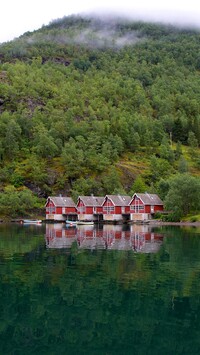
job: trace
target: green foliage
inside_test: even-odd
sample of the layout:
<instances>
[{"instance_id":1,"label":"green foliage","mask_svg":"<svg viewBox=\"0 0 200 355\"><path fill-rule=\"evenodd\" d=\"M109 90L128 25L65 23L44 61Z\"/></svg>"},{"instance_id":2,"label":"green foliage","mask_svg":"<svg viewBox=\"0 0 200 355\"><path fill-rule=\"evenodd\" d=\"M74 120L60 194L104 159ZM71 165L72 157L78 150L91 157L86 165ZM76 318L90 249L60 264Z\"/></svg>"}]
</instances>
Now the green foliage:
<instances>
[{"instance_id":1,"label":"green foliage","mask_svg":"<svg viewBox=\"0 0 200 355\"><path fill-rule=\"evenodd\" d=\"M179 160L178 165L178 169L179 173L184 173L188 172L188 166L187 161L183 158L185 157L181 157Z\"/></svg>"},{"instance_id":2,"label":"green foliage","mask_svg":"<svg viewBox=\"0 0 200 355\"><path fill-rule=\"evenodd\" d=\"M74 61L74 65L76 69L80 69L84 71L86 71L90 68L91 64L89 60L87 59L83 60L85 59L75 59Z\"/></svg>"},{"instance_id":3,"label":"green foliage","mask_svg":"<svg viewBox=\"0 0 200 355\"><path fill-rule=\"evenodd\" d=\"M195 132L189 131L188 138L188 144L190 148L190 154L193 159L197 158L196 157L196 150L198 146L198 141L194 133Z\"/></svg>"},{"instance_id":4,"label":"green foliage","mask_svg":"<svg viewBox=\"0 0 200 355\"><path fill-rule=\"evenodd\" d=\"M124 194L125 192L121 183L119 174L117 170L113 165L109 170L102 178L102 183L104 194L102 195L109 194L118 194L116 193Z\"/></svg>"},{"instance_id":5,"label":"green foliage","mask_svg":"<svg viewBox=\"0 0 200 355\"><path fill-rule=\"evenodd\" d=\"M163 137L163 139L160 146L160 157L163 159L165 159L171 163L173 162L174 158L174 153L170 146L170 145L166 137Z\"/></svg>"},{"instance_id":6,"label":"green foliage","mask_svg":"<svg viewBox=\"0 0 200 355\"><path fill-rule=\"evenodd\" d=\"M71 188L76 195L82 185L84 191L90 190L83 182L93 180L97 175L95 190L100 192L130 189L131 185L124 184L125 178L121 171L111 174L118 162L131 153L139 157L143 155L151 167L147 179L149 185L158 183L160 179L166 179L173 174L188 171L199 175L200 115L199 32L189 29L179 29L175 27L128 21L114 19L108 23L99 19L76 17L72 16L52 23L33 33L29 32L14 41L0 45L0 181L3 191L5 186L11 183L16 187L33 185L42 189L43 195L52 190L55 194ZM183 144L189 147L188 155L184 153ZM53 159L59 162L55 167L52 163ZM105 27L109 34L104 37ZM8 165L13 162L12 170Z\"/></svg>"},{"instance_id":7,"label":"green foliage","mask_svg":"<svg viewBox=\"0 0 200 355\"><path fill-rule=\"evenodd\" d=\"M189 130L188 139L188 145L193 149L197 148L198 146L198 140L197 140L195 135L194 132L190 131Z\"/></svg>"},{"instance_id":8,"label":"green foliage","mask_svg":"<svg viewBox=\"0 0 200 355\"><path fill-rule=\"evenodd\" d=\"M72 138L70 138L69 143L66 143L63 149L62 154L62 163L67 176L67 177L71 178L75 178L79 176L84 170L84 157L83 150L79 147L79 143L77 142ZM83 145L84 143L85 139L83 137Z\"/></svg>"},{"instance_id":9,"label":"green foliage","mask_svg":"<svg viewBox=\"0 0 200 355\"><path fill-rule=\"evenodd\" d=\"M72 185L71 195L75 202L77 200L78 196L82 195L89 196L93 194L94 195L100 195L99 186L101 185L93 178L86 178L80 177L82 178L77 179Z\"/></svg>"},{"instance_id":10,"label":"green foliage","mask_svg":"<svg viewBox=\"0 0 200 355\"><path fill-rule=\"evenodd\" d=\"M133 195L135 193L142 193L146 192L148 188L143 179L141 176L138 176L135 180L131 188L129 195Z\"/></svg>"},{"instance_id":11,"label":"green foliage","mask_svg":"<svg viewBox=\"0 0 200 355\"><path fill-rule=\"evenodd\" d=\"M180 174L168 180L169 188L167 194L165 198L165 206L167 210L171 211L171 216L176 220L180 220L182 216L186 216L189 213L194 213L200 211L200 178L194 177L188 174Z\"/></svg>"},{"instance_id":12,"label":"green foliage","mask_svg":"<svg viewBox=\"0 0 200 355\"><path fill-rule=\"evenodd\" d=\"M5 192L0 194L0 214L3 216L14 217L25 216L30 214L34 209L35 208L41 208L44 201L39 201L31 192L31 191L27 189L19 191L17 190L12 186L8 186L5 190Z\"/></svg>"},{"instance_id":13,"label":"green foliage","mask_svg":"<svg viewBox=\"0 0 200 355\"><path fill-rule=\"evenodd\" d=\"M158 183L157 186L157 191L161 199L164 201L165 198L169 190L169 181L165 179L161 178Z\"/></svg>"},{"instance_id":14,"label":"green foliage","mask_svg":"<svg viewBox=\"0 0 200 355\"><path fill-rule=\"evenodd\" d=\"M151 173L152 175L152 180L156 182L162 178L167 178L172 174L174 170L168 161L164 159L158 158L156 156L152 156L150 160Z\"/></svg>"},{"instance_id":15,"label":"green foliage","mask_svg":"<svg viewBox=\"0 0 200 355\"><path fill-rule=\"evenodd\" d=\"M181 157L182 153L182 149L181 142L178 141L176 144L176 149L174 155L175 153L175 159L177 159L177 160Z\"/></svg>"}]
</instances>

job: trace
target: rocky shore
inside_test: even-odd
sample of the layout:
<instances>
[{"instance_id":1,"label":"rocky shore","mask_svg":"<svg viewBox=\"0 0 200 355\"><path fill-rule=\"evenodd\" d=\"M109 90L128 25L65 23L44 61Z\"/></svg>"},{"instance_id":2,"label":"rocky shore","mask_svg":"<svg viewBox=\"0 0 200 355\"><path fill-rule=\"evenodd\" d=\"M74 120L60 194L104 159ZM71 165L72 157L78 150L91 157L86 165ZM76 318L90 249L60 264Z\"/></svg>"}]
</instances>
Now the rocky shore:
<instances>
[{"instance_id":1,"label":"rocky shore","mask_svg":"<svg viewBox=\"0 0 200 355\"><path fill-rule=\"evenodd\" d=\"M149 225L154 226L171 226L169 225L174 226L189 226L200 227L200 221L194 222L183 221L177 222L166 222L155 220L151 220L153 221L150 221Z\"/></svg>"}]
</instances>

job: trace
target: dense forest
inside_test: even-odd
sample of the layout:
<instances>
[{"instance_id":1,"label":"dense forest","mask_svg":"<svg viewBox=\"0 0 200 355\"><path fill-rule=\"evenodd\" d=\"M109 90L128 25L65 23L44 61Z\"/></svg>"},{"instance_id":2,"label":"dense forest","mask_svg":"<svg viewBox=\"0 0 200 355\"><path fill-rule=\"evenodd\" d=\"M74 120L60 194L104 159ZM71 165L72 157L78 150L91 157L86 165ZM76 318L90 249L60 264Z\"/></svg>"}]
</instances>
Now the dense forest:
<instances>
[{"instance_id":1,"label":"dense forest","mask_svg":"<svg viewBox=\"0 0 200 355\"><path fill-rule=\"evenodd\" d=\"M43 207L47 196L60 194L72 196L76 202L77 195L124 193L131 195L135 192L158 192L177 220L190 213L198 214L200 209L200 33L197 29L179 28L168 25L128 21L123 19L71 16L56 20L34 32L28 32L12 41L0 44L0 215L22 215Z\"/></svg>"}]
</instances>

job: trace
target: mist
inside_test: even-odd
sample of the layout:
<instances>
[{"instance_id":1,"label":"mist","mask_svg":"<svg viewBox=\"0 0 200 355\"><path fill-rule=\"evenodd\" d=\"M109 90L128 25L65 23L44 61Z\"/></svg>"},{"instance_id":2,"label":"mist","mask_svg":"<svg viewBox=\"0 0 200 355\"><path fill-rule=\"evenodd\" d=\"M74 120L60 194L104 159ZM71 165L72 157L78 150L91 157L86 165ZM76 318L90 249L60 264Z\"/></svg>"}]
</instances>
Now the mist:
<instances>
[{"instance_id":1,"label":"mist","mask_svg":"<svg viewBox=\"0 0 200 355\"><path fill-rule=\"evenodd\" d=\"M147 1L144 0L139 2L130 4L130 1L124 0L122 4L119 3L113 6L112 1L107 3L103 0L102 5L94 9L93 14L104 16L112 15L117 16L123 16L131 20L161 23L174 25L184 27L196 27L200 28L200 5L198 1L194 0L187 1L175 0L174 1L170 0L166 2L159 2L155 0Z\"/></svg>"},{"instance_id":2,"label":"mist","mask_svg":"<svg viewBox=\"0 0 200 355\"><path fill-rule=\"evenodd\" d=\"M127 25L132 22L124 17L115 17L112 15L102 16L98 16L94 15L65 17L62 19L58 19L51 22L47 28L47 30L49 26L49 30L46 34L42 32L37 32L26 38L26 40L30 45L39 40L54 42L65 44L73 44L82 45L86 46L90 48L105 48L120 49L125 46L135 45L137 43L145 39L144 35L140 33L140 31L131 29L130 31L127 29L124 31L118 28L119 24ZM72 18L77 19L81 18L89 22L88 24L78 30L70 31L74 27L68 23ZM55 24L55 29L58 27L58 31L54 30L52 32L51 29Z\"/></svg>"},{"instance_id":3,"label":"mist","mask_svg":"<svg viewBox=\"0 0 200 355\"><path fill-rule=\"evenodd\" d=\"M0 17L0 43L16 38L25 32L37 30L51 21L56 18L62 18L63 16L67 16L81 14L81 15L92 14L107 16L108 14L120 16L125 16L133 20L138 20L150 22L156 22L181 26L182 27L186 26L200 28L200 6L197 0L184 1L182 0L169 0L166 2L154 0L143 0L138 2L129 0L118 1L110 0L104 0L92 2L88 0L83 1L79 0L74 0L66 4L66 0L58 0L55 2L50 2L46 0L41 1L37 0L28 2L24 0L13 1L13 0L2 1Z\"/></svg>"},{"instance_id":4,"label":"mist","mask_svg":"<svg viewBox=\"0 0 200 355\"><path fill-rule=\"evenodd\" d=\"M66 16L60 19L53 20L46 28L50 30L45 33L40 31L32 34L32 36L26 39L30 43L40 40L51 41L64 44L74 44L87 46L90 48L105 48L120 49L126 46L134 45L139 42L143 41L147 39L146 35L136 26L137 30L132 26L134 22L141 22L156 23L156 21L150 20L150 15L146 17L146 22L143 15L140 20L139 16L134 16L130 13L122 14L104 12L100 11L98 15L95 13L84 15L78 15ZM198 27L188 23L187 25L177 21L173 24L168 21L167 13L166 15L166 21L162 21L158 20L157 23L174 27L178 29L189 28L197 30ZM73 20L84 19L85 21L84 26L78 29L71 31L73 28ZM58 27L59 31L55 31ZM156 19L156 12L155 17Z\"/></svg>"}]
</instances>

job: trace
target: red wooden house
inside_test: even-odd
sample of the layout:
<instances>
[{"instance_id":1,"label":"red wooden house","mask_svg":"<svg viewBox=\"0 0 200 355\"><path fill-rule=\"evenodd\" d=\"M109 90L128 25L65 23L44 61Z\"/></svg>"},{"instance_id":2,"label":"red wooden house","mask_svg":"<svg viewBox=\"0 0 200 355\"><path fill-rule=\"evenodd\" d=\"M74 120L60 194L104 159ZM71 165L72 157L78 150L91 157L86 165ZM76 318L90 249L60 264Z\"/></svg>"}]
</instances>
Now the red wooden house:
<instances>
[{"instance_id":1,"label":"red wooden house","mask_svg":"<svg viewBox=\"0 0 200 355\"><path fill-rule=\"evenodd\" d=\"M129 205L131 198L130 196L122 195L106 195L103 204L103 220L106 221L120 221L125 220L129 218L130 208L129 210Z\"/></svg>"},{"instance_id":2,"label":"red wooden house","mask_svg":"<svg viewBox=\"0 0 200 355\"><path fill-rule=\"evenodd\" d=\"M87 221L91 221L100 220L103 213L102 202L103 204L104 198L105 197L87 196L80 196L78 197L77 206L78 220Z\"/></svg>"},{"instance_id":3,"label":"red wooden house","mask_svg":"<svg viewBox=\"0 0 200 355\"><path fill-rule=\"evenodd\" d=\"M77 217L77 213L76 206L73 200L69 197L48 197L47 200L45 207L46 209L46 219L49 220L60 221L64 221L67 219L75 220Z\"/></svg>"},{"instance_id":4,"label":"red wooden house","mask_svg":"<svg viewBox=\"0 0 200 355\"><path fill-rule=\"evenodd\" d=\"M135 193L132 198L129 204L130 208L130 220L142 220L142 221L151 219L153 215L157 212L162 212L163 210L163 203L157 194L141 193Z\"/></svg>"}]
</instances>

